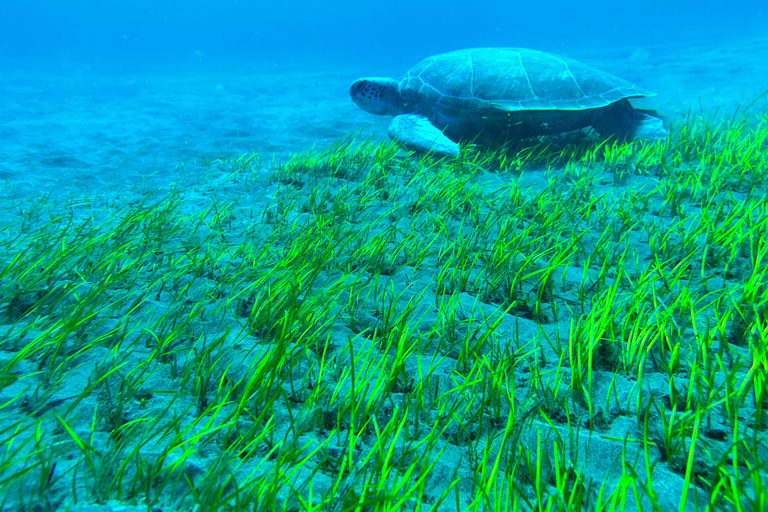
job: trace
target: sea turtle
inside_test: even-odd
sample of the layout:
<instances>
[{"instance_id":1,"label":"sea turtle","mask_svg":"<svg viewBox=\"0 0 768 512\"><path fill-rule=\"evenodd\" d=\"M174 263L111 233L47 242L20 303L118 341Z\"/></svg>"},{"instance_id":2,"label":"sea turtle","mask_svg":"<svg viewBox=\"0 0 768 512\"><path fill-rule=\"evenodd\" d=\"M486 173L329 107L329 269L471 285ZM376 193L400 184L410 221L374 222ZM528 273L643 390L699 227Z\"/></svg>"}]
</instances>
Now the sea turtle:
<instances>
[{"instance_id":1,"label":"sea turtle","mask_svg":"<svg viewBox=\"0 0 768 512\"><path fill-rule=\"evenodd\" d=\"M516 48L474 48L436 55L423 60L407 72L403 80L377 77L359 79L350 86L350 95L356 104L369 113L395 116L388 129L389 136L411 149L434 152L440 155L457 155L459 140L493 139L502 140L560 133L592 126L601 136L614 136L618 139L664 139L667 134L660 117L655 111L634 109L627 99L655 95L629 82L568 58L535 50Z\"/></svg>"}]
</instances>

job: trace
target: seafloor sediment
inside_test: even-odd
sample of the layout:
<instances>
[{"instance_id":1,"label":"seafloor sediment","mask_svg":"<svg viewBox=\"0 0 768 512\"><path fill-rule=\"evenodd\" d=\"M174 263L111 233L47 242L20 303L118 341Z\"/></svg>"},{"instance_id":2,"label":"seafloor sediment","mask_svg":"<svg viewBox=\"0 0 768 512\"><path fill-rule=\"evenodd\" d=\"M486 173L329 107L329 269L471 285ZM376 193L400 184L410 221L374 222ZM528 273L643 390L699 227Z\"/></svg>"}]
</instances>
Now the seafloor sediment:
<instances>
[{"instance_id":1,"label":"seafloor sediment","mask_svg":"<svg viewBox=\"0 0 768 512\"><path fill-rule=\"evenodd\" d=\"M360 113L347 97L348 82L371 68L277 66L248 70L102 71L81 66L4 72L2 80L0 167L4 208L0 215L0 510L523 510L765 510L768 481L768 274L768 105L764 96L768 65L748 52L766 51L766 40L744 39L706 47L654 47L574 53L579 58L661 92L642 106L659 110L672 124L669 141L643 145L602 144L594 139L529 141L509 148L466 149L458 159L436 160L407 154L385 140L386 121Z\"/></svg>"}]
</instances>

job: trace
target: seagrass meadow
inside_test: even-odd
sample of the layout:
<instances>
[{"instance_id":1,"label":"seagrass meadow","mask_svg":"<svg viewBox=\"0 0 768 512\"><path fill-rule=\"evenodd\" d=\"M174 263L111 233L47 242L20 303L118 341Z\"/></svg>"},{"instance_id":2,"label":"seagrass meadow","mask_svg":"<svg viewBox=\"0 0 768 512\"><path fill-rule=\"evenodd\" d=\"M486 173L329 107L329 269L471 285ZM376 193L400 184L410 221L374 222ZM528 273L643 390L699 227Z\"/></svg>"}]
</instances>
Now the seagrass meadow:
<instances>
[{"instance_id":1,"label":"seagrass meadow","mask_svg":"<svg viewBox=\"0 0 768 512\"><path fill-rule=\"evenodd\" d=\"M693 114L662 143L626 145L588 139L539 141L493 150L465 147L458 158L437 160L352 135L329 146L266 164L255 154L209 161L196 186L135 193L128 199L98 194L5 201L0 237L0 511L70 510L319 511L767 511L768 497L768 114L744 113L724 121Z\"/></svg>"}]
</instances>

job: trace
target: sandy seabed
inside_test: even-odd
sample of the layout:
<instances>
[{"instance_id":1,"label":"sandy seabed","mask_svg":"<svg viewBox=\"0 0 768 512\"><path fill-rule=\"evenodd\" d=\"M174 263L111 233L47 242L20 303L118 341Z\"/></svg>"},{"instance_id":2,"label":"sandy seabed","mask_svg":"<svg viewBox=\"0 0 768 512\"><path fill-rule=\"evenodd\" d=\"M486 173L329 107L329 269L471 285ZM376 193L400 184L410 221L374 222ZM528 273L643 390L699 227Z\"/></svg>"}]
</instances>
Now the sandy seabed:
<instances>
[{"instance_id":1,"label":"sandy seabed","mask_svg":"<svg viewBox=\"0 0 768 512\"><path fill-rule=\"evenodd\" d=\"M61 210L83 208L84 203L106 205L106 212L182 190L180 210L190 217L209 208L214 195L221 204L231 199L240 205L253 196L252 208L266 208L281 184L269 178L271 170L297 153L325 147L349 133L384 141L389 118L376 118L359 110L348 97L348 86L357 76L399 76L414 62L403 62L401 68L378 69L375 63L314 66L273 63L213 71L203 63L161 71L100 71L82 63L49 68L9 70L0 75L0 189L3 199L2 221L9 227L43 197L45 204ZM637 107L657 109L671 124L684 123L689 113L724 116L745 108L768 89L768 37L746 36L696 44L652 45L634 48L549 50L568 55L658 92L657 96L637 102ZM67 498L72 472L61 478L50 469L56 498L49 502L51 509L67 506L72 510L146 510L147 506L133 502L101 504L84 490L78 505ZM254 151L262 163L254 181L245 189L220 171L220 163ZM54 394L49 406L55 408L91 385L88 369L98 367L105 355L98 351ZM14 425L29 408L13 410L31 387L21 377L0 390L0 420ZM618 478L616 468L605 463L604 457L615 456L615 444L592 444L588 474ZM681 486L680 476L662 468L657 493L671 493L666 503L677 508ZM467 463L463 450L448 448L436 469L442 479L451 480L451 466ZM183 470L192 482L204 474L211 455L203 454ZM145 314L149 318L168 307L164 291L150 301L156 310L138 310L133 316ZM531 190L545 189L544 172L526 177ZM232 372L245 374L256 356L249 350L246 363L232 365ZM618 419L604 437L619 438L627 426ZM82 417L71 424L74 431L85 436L90 418ZM12 362L19 348L3 347L0 363ZM332 489L333 476L317 474L318 489ZM631 394L631 379L616 383L617 394ZM768 96L749 107L756 112L768 110ZM408 280L391 279L392 287L406 289ZM3 296L5 310L22 307ZM273 417L289 422L285 410L276 410ZM536 444L535 436L523 433L521 442ZM13 277L5 275L3 286L9 291ZM5 232L3 242L10 245L15 236ZM10 336L14 328L3 325L4 336ZM18 497L5 496L10 508ZM32 363L25 367L31 376L36 370ZM344 442L338 441L334 449L343 451ZM161 379L153 386L173 385ZM493 186L493 179L486 177L484 186ZM70 466L61 461L56 472ZM422 279L414 270L409 279ZM666 382L653 384L663 391ZM6 264L12 251L4 250ZM447 380L450 367L441 371ZM522 329L532 329L529 319Z\"/></svg>"}]
</instances>

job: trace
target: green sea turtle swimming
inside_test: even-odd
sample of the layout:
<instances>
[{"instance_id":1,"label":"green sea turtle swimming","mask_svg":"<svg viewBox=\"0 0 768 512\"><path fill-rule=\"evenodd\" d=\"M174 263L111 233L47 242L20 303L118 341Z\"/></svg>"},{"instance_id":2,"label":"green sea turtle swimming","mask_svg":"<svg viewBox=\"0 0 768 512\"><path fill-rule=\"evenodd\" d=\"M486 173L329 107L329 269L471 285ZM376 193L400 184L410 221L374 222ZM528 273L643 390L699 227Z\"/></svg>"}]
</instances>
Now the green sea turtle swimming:
<instances>
[{"instance_id":1,"label":"green sea turtle swimming","mask_svg":"<svg viewBox=\"0 0 768 512\"><path fill-rule=\"evenodd\" d=\"M613 136L620 140L641 139L656 140L665 138L667 134L660 117L655 111L634 109L627 99L655 95L627 81L568 58L533 50L517 48L476 48L451 52L426 58L408 71L402 80L377 77L359 79L350 86L350 95L355 103L369 113L395 116L388 129L389 136L411 149L434 152L440 155L457 155L459 140L503 140L561 133L590 126L603 136Z\"/></svg>"}]
</instances>

